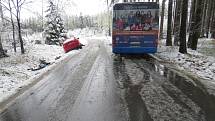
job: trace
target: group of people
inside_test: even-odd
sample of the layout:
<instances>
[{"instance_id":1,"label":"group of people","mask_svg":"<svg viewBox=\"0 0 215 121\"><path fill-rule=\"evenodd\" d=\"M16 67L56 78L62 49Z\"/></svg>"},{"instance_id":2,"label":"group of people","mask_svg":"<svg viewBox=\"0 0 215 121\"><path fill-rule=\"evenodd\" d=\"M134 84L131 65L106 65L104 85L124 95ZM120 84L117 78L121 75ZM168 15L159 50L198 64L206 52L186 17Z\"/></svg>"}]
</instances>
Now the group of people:
<instances>
[{"instance_id":1,"label":"group of people","mask_svg":"<svg viewBox=\"0 0 215 121\"><path fill-rule=\"evenodd\" d=\"M151 13L151 11L146 11L148 12L142 11L135 11L137 12L129 11L131 12L127 15L118 17L118 18L114 20L115 25L114 26L116 29L121 30L139 31L145 31L150 30L152 29L152 25L153 17Z\"/></svg>"}]
</instances>

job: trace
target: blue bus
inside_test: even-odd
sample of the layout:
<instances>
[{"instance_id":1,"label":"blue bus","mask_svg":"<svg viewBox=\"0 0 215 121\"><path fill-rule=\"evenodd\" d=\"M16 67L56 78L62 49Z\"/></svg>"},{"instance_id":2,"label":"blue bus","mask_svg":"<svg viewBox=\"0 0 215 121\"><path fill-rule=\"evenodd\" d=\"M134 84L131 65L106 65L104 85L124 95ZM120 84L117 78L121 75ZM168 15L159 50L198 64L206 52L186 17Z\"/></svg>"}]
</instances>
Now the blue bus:
<instances>
[{"instance_id":1,"label":"blue bus","mask_svg":"<svg viewBox=\"0 0 215 121\"><path fill-rule=\"evenodd\" d=\"M155 53L157 52L157 48L159 33L159 4L155 2L134 2L130 3L118 3L113 6L113 16L112 37L112 49L113 53L118 54L138 54L151 53Z\"/></svg>"}]
</instances>

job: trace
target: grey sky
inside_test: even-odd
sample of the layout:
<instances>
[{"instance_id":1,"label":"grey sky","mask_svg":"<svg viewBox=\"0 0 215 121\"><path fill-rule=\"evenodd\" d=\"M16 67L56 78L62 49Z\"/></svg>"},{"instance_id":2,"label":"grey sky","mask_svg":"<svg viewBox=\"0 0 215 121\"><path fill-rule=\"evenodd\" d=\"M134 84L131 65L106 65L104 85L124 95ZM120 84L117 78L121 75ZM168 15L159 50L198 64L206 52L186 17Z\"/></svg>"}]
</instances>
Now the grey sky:
<instances>
[{"instance_id":1,"label":"grey sky","mask_svg":"<svg viewBox=\"0 0 215 121\"><path fill-rule=\"evenodd\" d=\"M64 1L59 4L62 6L64 6L62 10L64 10L65 14L70 15L80 15L81 12L84 15L94 15L103 12L105 9L106 11L106 4L105 0L62 0ZM42 15L42 0L36 0L32 2L34 3L28 4L29 5L25 6L25 9L22 9L22 18L27 18L37 15L35 14ZM44 12L47 8L47 0L43 0L43 6Z\"/></svg>"}]
</instances>

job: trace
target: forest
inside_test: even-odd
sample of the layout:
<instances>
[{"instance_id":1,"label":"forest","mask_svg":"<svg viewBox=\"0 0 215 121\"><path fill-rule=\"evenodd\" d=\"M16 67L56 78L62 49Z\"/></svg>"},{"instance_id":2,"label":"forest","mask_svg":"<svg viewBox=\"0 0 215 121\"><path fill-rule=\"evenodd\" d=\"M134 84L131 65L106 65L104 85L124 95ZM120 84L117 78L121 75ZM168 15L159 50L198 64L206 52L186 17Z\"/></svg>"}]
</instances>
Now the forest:
<instances>
[{"instance_id":1,"label":"forest","mask_svg":"<svg viewBox=\"0 0 215 121\"><path fill-rule=\"evenodd\" d=\"M104 1L107 7L107 11L103 11L96 15L83 15L81 12L76 15L66 15L63 9L66 4L71 3L75 3L71 0L66 1L62 0L56 0L52 2L51 0L44 1L42 0L43 4L46 2L50 5L48 6L41 7L41 12L34 13L36 17L30 17L26 19L22 19L22 10L26 8L26 5L33 3L35 1L27 0L0 0L0 57L7 57L7 47L9 46L13 48L14 52L17 52L17 48L20 48L22 54L26 53L24 48L25 40L22 39L26 34L30 34L38 32L42 32L51 36L50 32L56 27L54 26L50 28L50 24L54 25L52 20L58 18L59 22L57 25L61 25L62 31L56 31L53 36L56 36L57 32L57 40L59 45L59 41L63 41L62 38L63 37L62 33L66 33L66 31L71 30L78 28L83 28L88 27L100 29L107 31L107 35L111 35L111 25L112 7L114 3L123 2L156 2L160 4L160 39L166 39L166 46L179 46L179 52L186 54L187 52L187 48L191 48L193 50L197 50L198 38L215 38L215 0L122 0L124 1L116 0L106 0ZM55 42L46 42L46 44L58 44ZM48 29L51 31L46 30Z\"/></svg>"},{"instance_id":2,"label":"forest","mask_svg":"<svg viewBox=\"0 0 215 121\"><path fill-rule=\"evenodd\" d=\"M160 39L166 39L166 46L179 46L179 52L182 53L186 54L187 52L187 48L191 48L193 50L197 50L198 39L201 38L215 38L215 1L213 0L159 0L146 0L143 2L159 2L160 4ZM124 0L124 2L141 2L141 0ZM167 31L163 31L165 30L163 29L167 24ZM167 23L163 20L167 17Z\"/></svg>"}]
</instances>

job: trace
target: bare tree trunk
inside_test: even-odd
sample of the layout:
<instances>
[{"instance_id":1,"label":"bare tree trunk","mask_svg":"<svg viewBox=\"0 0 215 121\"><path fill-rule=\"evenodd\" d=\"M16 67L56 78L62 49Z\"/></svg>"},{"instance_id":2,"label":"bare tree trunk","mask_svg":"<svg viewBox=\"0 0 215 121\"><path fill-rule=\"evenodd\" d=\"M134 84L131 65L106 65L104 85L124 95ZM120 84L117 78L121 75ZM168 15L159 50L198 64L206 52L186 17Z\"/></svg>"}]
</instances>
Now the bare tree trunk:
<instances>
[{"instance_id":1,"label":"bare tree trunk","mask_svg":"<svg viewBox=\"0 0 215 121\"><path fill-rule=\"evenodd\" d=\"M208 8L208 14L207 15L208 17L206 31L206 37L208 38L209 37L210 27L211 24L213 19L213 0L209 0L208 6L209 10Z\"/></svg>"},{"instance_id":2,"label":"bare tree trunk","mask_svg":"<svg viewBox=\"0 0 215 121\"><path fill-rule=\"evenodd\" d=\"M4 28L4 17L1 3L3 1L0 0L0 14L1 18L0 23L0 58L7 57L9 56L5 53L5 52L3 48L2 41L1 42L2 37L1 39L2 32Z\"/></svg>"},{"instance_id":3,"label":"bare tree trunk","mask_svg":"<svg viewBox=\"0 0 215 121\"><path fill-rule=\"evenodd\" d=\"M192 0L192 4L190 12L191 11L190 15L191 14L190 22L188 23L190 23L190 27L189 36L188 43L187 44L188 48L191 48L193 36L195 23L196 16L195 18L196 12L196 1L198 0Z\"/></svg>"},{"instance_id":4,"label":"bare tree trunk","mask_svg":"<svg viewBox=\"0 0 215 121\"><path fill-rule=\"evenodd\" d=\"M213 12L211 13L213 13L212 17L211 28L211 34L212 38L215 38L215 1L213 0Z\"/></svg>"},{"instance_id":5,"label":"bare tree trunk","mask_svg":"<svg viewBox=\"0 0 215 121\"><path fill-rule=\"evenodd\" d=\"M186 33L187 19L188 5L188 0L184 0L181 2L183 2L182 6L181 19L180 35L180 43L179 52L182 53L187 53L186 40Z\"/></svg>"},{"instance_id":6,"label":"bare tree trunk","mask_svg":"<svg viewBox=\"0 0 215 121\"><path fill-rule=\"evenodd\" d=\"M189 19L188 23L187 32L190 32L191 25L192 15L193 11L193 7L194 3L193 5L194 1L195 0L191 0L191 7L189 13L190 11Z\"/></svg>"},{"instance_id":7,"label":"bare tree trunk","mask_svg":"<svg viewBox=\"0 0 215 121\"><path fill-rule=\"evenodd\" d=\"M3 48L2 42L1 39L1 34L0 36L0 58L7 57L9 56L5 53L5 52Z\"/></svg>"},{"instance_id":8,"label":"bare tree trunk","mask_svg":"<svg viewBox=\"0 0 215 121\"><path fill-rule=\"evenodd\" d=\"M202 18L201 20L202 14L203 0L197 0L196 14L195 17L195 23L193 37L191 47L192 50L196 50L197 48L198 40L200 36L201 30L201 22Z\"/></svg>"},{"instance_id":9,"label":"bare tree trunk","mask_svg":"<svg viewBox=\"0 0 215 121\"><path fill-rule=\"evenodd\" d=\"M20 43L21 49L21 53L24 54L25 52L24 47L24 43L22 38L21 29L20 19L18 18L17 18L18 32Z\"/></svg>"},{"instance_id":10,"label":"bare tree trunk","mask_svg":"<svg viewBox=\"0 0 215 121\"><path fill-rule=\"evenodd\" d=\"M174 45L176 46L180 45L179 44L180 35L179 37L180 31L180 25L181 11L181 0L177 0L176 3L176 9L175 16L174 31L174 35L175 33L174 40Z\"/></svg>"},{"instance_id":11,"label":"bare tree trunk","mask_svg":"<svg viewBox=\"0 0 215 121\"><path fill-rule=\"evenodd\" d=\"M208 38L209 37L210 25L212 18L212 0L209 0L208 3L207 17L206 24L206 31L205 29L206 33L206 37Z\"/></svg>"},{"instance_id":12,"label":"bare tree trunk","mask_svg":"<svg viewBox=\"0 0 215 121\"><path fill-rule=\"evenodd\" d=\"M166 0L162 0L162 7L161 16L160 29L160 38L163 38L163 28L164 18L165 8L165 4Z\"/></svg>"},{"instance_id":13,"label":"bare tree trunk","mask_svg":"<svg viewBox=\"0 0 215 121\"><path fill-rule=\"evenodd\" d=\"M208 1L209 0L204 0L202 4L204 5L202 5L203 7L202 17L201 24L201 32L200 37L204 37L205 35L206 27L205 22L206 24L206 19L207 15L206 17L207 11L208 7L207 9L208 5L207 7Z\"/></svg>"},{"instance_id":14,"label":"bare tree trunk","mask_svg":"<svg viewBox=\"0 0 215 121\"><path fill-rule=\"evenodd\" d=\"M20 11L19 0L16 0L16 16L18 28L18 34L21 48L21 53L24 54L25 53L23 39L22 38L21 29L20 16Z\"/></svg>"},{"instance_id":15,"label":"bare tree trunk","mask_svg":"<svg viewBox=\"0 0 215 121\"><path fill-rule=\"evenodd\" d=\"M8 3L10 15L11 22L13 34L12 33L13 38L13 42L14 52L18 51L16 50L16 46L15 33L15 26L12 13L12 9L11 5L10 0L8 0Z\"/></svg>"},{"instance_id":16,"label":"bare tree trunk","mask_svg":"<svg viewBox=\"0 0 215 121\"><path fill-rule=\"evenodd\" d=\"M166 46L172 46L172 6L173 0L169 0L168 9L168 23L167 27L168 25L167 30L167 37Z\"/></svg>"},{"instance_id":17,"label":"bare tree trunk","mask_svg":"<svg viewBox=\"0 0 215 121\"><path fill-rule=\"evenodd\" d=\"M173 0L172 11L172 35L176 34L175 33L174 28L175 30L175 22L176 8L176 0Z\"/></svg>"}]
</instances>

